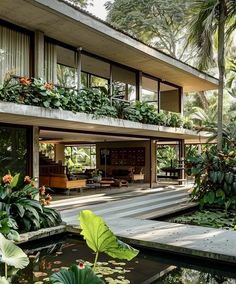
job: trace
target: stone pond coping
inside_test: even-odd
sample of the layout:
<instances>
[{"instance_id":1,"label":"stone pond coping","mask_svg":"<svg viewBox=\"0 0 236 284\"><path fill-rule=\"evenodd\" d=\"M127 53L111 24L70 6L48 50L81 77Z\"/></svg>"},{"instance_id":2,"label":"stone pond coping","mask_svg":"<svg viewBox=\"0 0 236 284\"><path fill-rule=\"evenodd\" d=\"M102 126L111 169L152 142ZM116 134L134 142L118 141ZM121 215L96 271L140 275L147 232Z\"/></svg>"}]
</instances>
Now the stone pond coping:
<instances>
[{"instance_id":1,"label":"stone pond coping","mask_svg":"<svg viewBox=\"0 0 236 284\"><path fill-rule=\"evenodd\" d=\"M236 245L236 233L235 231L188 225L181 224L129 218L122 218L115 220L107 220L107 224L118 238L131 245L146 248L153 250L161 250L188 256L203 258L227 263L236 264L236 253L235 249ZM79 234L80 228L78 224L67 225L67 232Z\"/></svg>"},{"instance_id":2,"label":"stone pond coping","mask_svg":"<svg viewBox=\"0 0 236 284\"><path fill-rule=\"evenodd\" d=\"M47 237L55 235L62 233L64 233L68 230L66 230L66 225L64 224L58 226L49 228L45 228L35 231L25 233L21 234L20 235L20 241L16 243L19 243L17 244L25 243L31 241L36 240Z\"/></svg>"},{"instance_id":3,"label":"stone pond coping","mask_svg":"<svg viewBox=\"0 0 236 284\"><path fill-rule=\"evenodd\" d=\"M163 222L130 218L121 218L115 221L109 219L107 223L117 237L126 242L132 245L155 250L162 250L174 253L213 260L217 260L221 262L236 264L236 253L235 249L236 245L236 232L197 226L178 224ZM52 228L40 229L41 230L21 234L19 244L63 233L69 233L80 234L80 227L78 223L69 225L63 224ZM131 224L134 226L126 226Z\"/></svg>"}]
</instances>

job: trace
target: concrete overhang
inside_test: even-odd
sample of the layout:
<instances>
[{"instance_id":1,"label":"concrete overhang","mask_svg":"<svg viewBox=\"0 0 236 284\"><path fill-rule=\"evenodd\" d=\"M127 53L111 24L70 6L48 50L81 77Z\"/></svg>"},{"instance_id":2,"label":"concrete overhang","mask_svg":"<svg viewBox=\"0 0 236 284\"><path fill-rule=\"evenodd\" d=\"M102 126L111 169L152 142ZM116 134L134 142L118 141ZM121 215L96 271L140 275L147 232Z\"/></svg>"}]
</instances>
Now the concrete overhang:
<instances>
[{"instance_id":1,"label":"concrete overhang","mask_svg":"<svg viewBox=\"0 0 236 284\"><path fill-rule=\"evenodd\" d=\"M47 36L76 47L81 47L86 51L141 71L177 85L182 86L185 92L196 91L201 91L217 89L218 85L218 80L188 65L150 47L121 32L114 29L102 21L82 11L79 11L72 7L62 2L55 0L1 0L0 11L0 17L5 20L24 27L33 31L38 30L42 31Z\"/></svg>"},{"instance_id":2,"label":"concrete overhang","mask_svg":"<svg viewBox=\"0 0 236 284\"><path fill-rule=\"evenodd\" d=\"M40 107L23 105L12 103L0 102L0 122L13 124L33 126L38 126L45 129L70 131L103 135L109 136L132 137L147 139L151 138L157 140L158 138L173 139L187 139L198 140L200 143L203 135L194 131L185 129L144 124L130 121L105 117L97 118L95 120L94 115L82 113L74 113L70 111L48 109Z\"/></svg>"}]
</instances>

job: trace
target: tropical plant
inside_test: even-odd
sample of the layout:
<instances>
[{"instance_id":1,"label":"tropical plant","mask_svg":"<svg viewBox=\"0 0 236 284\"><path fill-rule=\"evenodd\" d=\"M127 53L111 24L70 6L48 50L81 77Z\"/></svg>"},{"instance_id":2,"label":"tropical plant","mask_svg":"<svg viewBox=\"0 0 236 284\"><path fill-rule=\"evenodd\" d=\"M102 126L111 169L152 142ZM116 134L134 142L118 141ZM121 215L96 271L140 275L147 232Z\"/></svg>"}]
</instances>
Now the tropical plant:
<instances>
[{"instance_id":1,"label":"tropical plant","mask_svg":"<svg viewBox=\"0 0 236 284\"><path fill-rule=\"evenodd\" d=\"M217 33L218 39L218 43L217 47L218 53L219 86L218 91L218 125L217 140L218 150L222 150L222 140L223 118L222 116L223 112L223 93L224 87L225 65L225 34L230 35L235 30L236 24L235 20L236 10L235 0L212 0L208 1L202 0L193 1L191 24L190 22L189 28L190 34L188 40L193 47L197 47L200 60L200 67L205 68L212 62L213 56L213 42L215 34Z\"/></svg>"},{"instance_id":2,"label":"tropical plant","mask_svg":"<svg viewBox=\"0 0 236 284\"><path fill-rule=\"evenodd\" d=\"M20 239L19 233L17 232L18 226L15 220L6 212L1 210L0 213L0 233L1 233L5 236L10 240L19 241Z\"/></svg>"},{"instance_id":3,"label":"tropical plant","mask_svg":"<svg viewBox=\"0 0 236 284\"><path fill-rule=\"evenodd\" d=\"M5 265L5 273L4 278L0 279L0 281L7 283L8 273L8 266L12 266L18 269L21 269L25 267L29 264L29 260L27 256L22 250L22 249L15 245L12 241L8 240L0 233L0 250L1 260Z\"/></svg>"},{"instance_id":4,"label":"tropical plant","mask_svg":"<svg viewBox=\"0 0 236 284\"><path fill-rule=\"evenodd\" d=\"M61 223L61 219L59 213L53 209L44 207L39 200L35 199L39 197L39 189L35 188L31 179L27 176L22 181L20 173L13 177L10 175L5 175L2 179L0 186L0 209L8 215L11 221L10 225L12 225L11 229L17 228L18 232L26 232L36 230L47 227L55 226Z\"/></svg>"},{"instance_id":5,"label":"tropical plant","mask_svg":"<svg viewBox=\"0 0 236 284\"><path fill-rule=\"evenodd\" d=\"M55 86L41 79L30 78L18 78L18 80L14 77L4 83L3 87L0 87L0 99L6 101L55 109L60 109L93 114L94 118L101 116L105 116L124 119L149 124L170 126L173 127L181 127L185 126L189 129L191 126L190 122L185 123L178 113L174 113L161 111L158 113L157 109L152 105L145 102L136 101L131 104L129 102L117 99L119 92L114 88L115 95L111 98L109 91L106 87L99 87L85 88L79 91L72 89Z\"/></svg>"},{"instance_id":6,"label":"tropical plant","mask_svg":"<svg viewBox=\"0 0 236 284\"><path fill-rule=\"evenodd\" d=\"M131 108L127 116L129 120L140 122L142 123L155 124L155 123L157 116L157 112L153 105L151 105L145 102L136 101L132 109Z\"/></svg>"},{"instance_id":7,"label":"tropical plant","mask_svg":"<svg viewBox=\"0 0 236 284\"><path fill-rule=\"evenodd\" d=\"M218 151L214 145L211 148L207 150L199 156L193 157L188 159L192 166L191 170L191 174L195 176L195 186L193 192L192 191L193 200L199 200L201 207L207 205L221 207L225 208L226 214L229 207L236 207L236 170L235 166L236 162L236 152L231 148L224 148L223 151Z\"/></svg>"},{"instance_id":8,"label":"tropical plant","mask_svg":"<svg viewBox=\"0 0 236 284\"><path fill-rule=\"evenodd\" d=\"M50 277L50 281L54 284L104 284L104 283L95 273L88 265L84 265L83 263L80 263L79 266L75 265L73 265L68 269L62 269L58 272L51 275Z\"/></svg>"},{"instance_id":9,"label":"tropical plant","mask_svg":"<svg viewBox=\"0 0 236 284\"><path fill-rule=\"evenodd\" d=\"M81 233L86 241L87 245L96 253L95 259L93 267L93 270L95 270L98 258L100 252L103 252L113 257L130 260L134 258L139 252L139 251L124 243L117 239L117 238L112 232L109 228L104 221L102 217L96 215L89 210L84 210L80 212L79 220L80 220Z\"/></svg>"}]
</instances>

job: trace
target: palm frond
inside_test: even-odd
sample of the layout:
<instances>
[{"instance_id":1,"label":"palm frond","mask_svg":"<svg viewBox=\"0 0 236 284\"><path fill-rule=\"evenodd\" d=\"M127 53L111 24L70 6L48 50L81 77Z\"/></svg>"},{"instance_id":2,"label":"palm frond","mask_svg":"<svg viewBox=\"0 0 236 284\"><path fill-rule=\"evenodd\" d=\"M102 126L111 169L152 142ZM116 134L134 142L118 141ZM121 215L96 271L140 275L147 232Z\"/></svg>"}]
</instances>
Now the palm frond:
<instances>
[{"instance_id":1,"label":"palm frond","mask_svg":"<svg viewBox=\"0 0 236 284\"><path fill-rule=\"evenodd\" d=\"M196 0L193 5L193 14L196 15L192 17L189 24L189 35L187 41L187 43L193 47L197 47L199 56L199 69L206 69L213 61L213 37L217 29L217 23L218 7L219 5L218 0L207 0L209 1L201 0Z\"/></svg>"}]
</instances>

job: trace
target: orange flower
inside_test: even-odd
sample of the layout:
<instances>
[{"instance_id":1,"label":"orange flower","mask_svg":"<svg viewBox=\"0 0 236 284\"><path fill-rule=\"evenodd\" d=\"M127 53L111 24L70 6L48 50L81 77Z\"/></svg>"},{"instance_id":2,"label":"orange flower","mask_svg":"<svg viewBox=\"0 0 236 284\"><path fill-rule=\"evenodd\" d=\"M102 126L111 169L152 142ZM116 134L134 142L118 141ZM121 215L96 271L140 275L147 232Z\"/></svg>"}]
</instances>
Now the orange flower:
<instances>
[{"instance_id":1,"label":"orange flower","mask_svg":"<svg viewBox=\"0 0 236 284\"><path fill-rule=\"evenodd\" d=\"M44 187L46 186L42 186L39 188L40 194L41 195L45 195L46 188Z\"/></svg>"},{"instance_id":2,"label":"orange flower","mask_svg":"<svg viewBox=\"0 0 236 284\"><path fill-rule=\"evenodd\" d=\"M29 78L23 77L21 78L20 78L19 82L20 80L20 84L23 84L21 85L27 86L31 84L31 80Z\"/></svg>"},{"instance_id":3,"label":"orange flower","mask_svg":"<svg viewBox=\"0 0 236 284\"><path fill-rule=\"evenodd\" d=\"M24 178L24 182L28 184L32 183L31 182L31 178L29 176L25 176Z\"/></svg>"},{"instance_id":4,"label":"orange flower","mask_svg":"<svg viewBox=\"0 0 236 284\"><path fill-rule=\"evenodd\" d=\"M5 184L10 183L11 183L11 182L13 178L11 175L5 175L2 179Z\"/></svg>"},{"instance_id":5,"label":"orange flower","mask_svg":"<svg viewBox=\"0 0 236 284\"><path fill-rule=\"evenodd\" d=\"M45 199L40 199L40 203L43 205L47 205L47 203Z\"/></svg>"},{"instance_id":6,"label":"orange flower","mask_svg":"<svg viewBox=\"0 0 236 284\"><path fill-rule=\"evenodd\" d=\"M51 90L55 87L54 86L52 83L45 83L45 85L44 85L46 89Z\"/></svg>"},{"instance_id":7,"label":"orange flower","mask_svg":"<svg viewBox=\"0 0 236 284\"><path fill-rule=\"evenodd\" d=\"M47 200L45 201L51 202L52 200L52 198L50 194L47 194L45 198Z\"/></svg>"}]
</instances>

